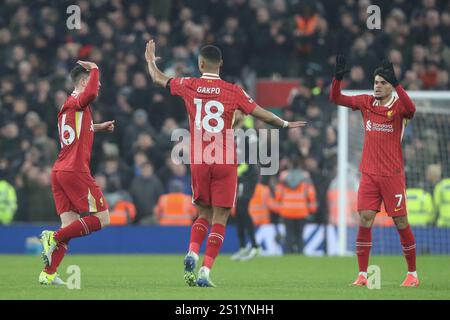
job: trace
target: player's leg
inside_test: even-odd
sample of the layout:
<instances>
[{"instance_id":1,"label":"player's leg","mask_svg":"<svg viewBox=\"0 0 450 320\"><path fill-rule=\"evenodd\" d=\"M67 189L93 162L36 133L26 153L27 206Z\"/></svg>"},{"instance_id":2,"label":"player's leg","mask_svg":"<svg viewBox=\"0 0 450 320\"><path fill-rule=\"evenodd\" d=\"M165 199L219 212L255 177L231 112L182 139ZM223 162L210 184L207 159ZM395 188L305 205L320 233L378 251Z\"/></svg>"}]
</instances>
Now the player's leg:
<instances>
[{"instance_id":1,"label":"player's leg","mask_svg":"<svg viewBox=\"0 0 450 320\"><path fill-rule=\"evenodd\" d=\"M92 214L75 221L63 228L58 229L54 234L54 238L57 243L65 242L73 238L83 237L100 230L109 224L109 214L108 207L101 190L98 186L95 181L89 173L58 172L61 184L64 190L71 202L78 212L88 212Z\"/></svg>"},{"instance_id":2,"label":"player's leg","mask_svg":"<svg viewBox=\"0 0 450 320\"><path fill-rule=\"evenodd\" d=\"M358 232L356 242L356 252L358 259L359 272L359 276L357 280L354 284L357 285L364 280L367 279L367 271L372 243L372 237L371 232L372 226L376 216L377 211L371 210L363 210L359 212L360 218ZM361 281L358 281L359 278Z\"/></svg>"},{"instance_id":3,"label":"player's leg","mask_svg":"<svg viewBox=\"0 0 450 320\"><path fill-rule=\"evenodd\" d=\"M208 233L209 226L211 222L213 213L210 201L210 188L209 184L210 176L210 170L209 166L203 165L191 164L192 189L193 191L192 199L197 209L198 217L192 225L188 252L184 259L184 278L187 285L192 286L196 286L196 281L195 270L199 256L200 248Z\"/></svg>"},{"instance_id":4,"label":"player's leg","mask_svg":"<svg viewBox=\"0 0 450 320\"><path fill-rule=\"evenodd\" d=\"M53 253L52 256L51 264L43 270L48 273L52 274L56 272L58 267L60 264L68 248L69 240L59 244ZM79 219L79 214L72 211L64 213L60 215L61 223L61 229L69 225Z\"/></svg>"},{"instance_id":5,"label":"player's leg","mask_svg":"<svg viewBox=\"0 0 450 320\"><path fill-rule=\"evenodd\" d=\"M51 256L51 263L49 264L47 260L45 255L43 255L44 261L46 265L44 269L41 273L39 277L39 282L46 285L51 284L62 285L66 284L57 276L56 272L68 249L68 241L59 244L53 252ZM74 212L71 211L60 214L61 223L61 227L64 227L79 219L79 215Z\"/></svg>"},{"instance_id":6,"label":"player's leg","mask_svg":"<svg viewBox=\"0 0 450 320\"><path fill-rule=\"evenodd\" d=\"M93 213L92 215L98 218L99 221L101 226L100 229L101 229L109 225L110 223L110 214L108 209L105 210L100 212Z\"/></svg>"},{"instance_id":7,"label":"player's leg","mask_svg":"<svg viewBox=\"0 0 450 320\"><path fill-rule=\"evenodd\" d=\"M189 247L189 252L199 255L200 248L207 235L210 223L212 219L213 213L212 207L205 204L200 201L197 201L196 206L198 214L198 218L194 222L191 228L191 231Z\"/></svg>"},{"instance_id":8,"label":"player's leg","mask_svg":"<svg viewBox=\"0 0 450 320\"><path fill-rule=\"evenodd\" d=\"M199 259L199 254L200 248L207 235L210 223L212 219L212 207L205 204L198 200L196 204L198 214L198 218L194 222L191 228L191 233L190 237L189 250L187 254L184 259L184 277L185 281L188 286L195 286L196 284L195 268Z\"/></svg>"},{"instance_id":9,"label":"player's leg","mask_svg":"<svg viewBox=\"0 0 450 320\"><path fill-rule=\"evenodd\" d=\"M408 272L406 277L401 286L410 287L416 287L419 285L419 281L418 276L416 270L416 245L414 236L410 226L408 222L407 216L398 216L393 218L396 226L400 237L403 251L407 264L408 268Z\"/></svg>"},{"instance_id":10,"label":"player's leg","mask_svg":"<svg viewBox=\"0 0 450 320\"><path fill-rule=\"evenodd\" d=\"M71 210L72 208L72 204L68 196L64 190L62 186L58 172L52 171L51 176L51 183L53 196L57 213L60 217L62 226L66 226L71 223L78 218L77 214ZM53 251L57 250L57 245L54 239L54 231L44 230L41 234L40 238L43 248L42 257L47 268L52 265L52 261Z\"/></svg>"},{"instance_id":11,"label":"player's leg","mask_svg":"<svg viewBox=\"0 0 450 320\"><path fill-rule=\"evenodd\" d=\"M210 187L209 183L210 179L210 168L206 165L199 165L191 164L192 188L193 192L192 199L197 209L198 217L194 222L191 228L191 231L189 247L189 251L198 257L201 245L206 237L213 214L210 197Z\"/></svg>"},{"instance_id":12,"label":"player's leg","mask_svg":"<svg viewBox=\"0 0 450 320\"><path fill-rule=\"evenodd\" d=\"M415 287L419 285L419 282L416 270L416 246L415 239L407 218L406 199L405 191L406 187L405 182L405 178L403 175L383 178L383 199L387 213L392 217L397 228L400 238L403 251L408 267L408 272L406 278L402 284L402 286L410 286Z\"/></svg>"},{"instance_id":13,"label":"player's leg","mask_svg":"<svg viewBox=\"0 0 450 320\"><path fill-rule=\"evenodd\" d=\"M213 213L212 226L208 238L206 247L205 254L202 266L199 271L197 283L199 286L208 287L215 287L215 286L210 279L209 275L214 263L216 258L219 254L221 248L224 241L225 236L226 224L231 213L231 208L228 208L213 206Z\"/></svg>"},{"instance_id":14,"label":"player's leg","mask_svg":"<svg viewBox=\"0 0 450 320\"><path fill-rule=\"evenodd\" d=\"M197 283L200 286L214 286L209 277L209 273L219 252L224 240L226 224L231 213L231 209L235 205L237 184L237 167L234 165L213 165L211 173L210 187L211 203L213 210L212 226L208 236L203 264L199 271Z\"/></svg>"},{"instance_id":15,"label":"player's leg","mask_svg":"<svg viewBox=\"0 0 450 320\"><path fill-rule=\"evenodd\" d=\"M359 272L357 279L353 284L359 286L367 284L367 271L372 243L372 227L376 214L379 210L381 204L382 198L378 182L375 177L366 174L362 174L361 180L358 192L359 227L356 242L356 251L358 260Z\"/></svg>"}]
</instances>

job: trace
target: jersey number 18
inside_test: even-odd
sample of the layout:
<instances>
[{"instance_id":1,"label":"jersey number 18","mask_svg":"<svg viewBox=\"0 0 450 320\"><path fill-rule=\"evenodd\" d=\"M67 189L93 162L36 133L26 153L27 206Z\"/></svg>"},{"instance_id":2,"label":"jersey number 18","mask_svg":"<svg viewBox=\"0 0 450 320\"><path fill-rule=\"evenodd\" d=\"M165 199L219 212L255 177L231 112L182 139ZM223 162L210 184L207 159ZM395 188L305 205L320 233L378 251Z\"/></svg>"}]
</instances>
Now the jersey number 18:
<instances>
[{"instance_id":1,"label":"jersey number 18","mask_svg":"<svg viewBox=\"0 0 450 320\"><path fill-rule=\"evenodd\" d=\"M224 107L222 103L218 101L214 100L209 100L204 106L205 111L206 115L201 119L203 103L202 99L194 98L194 102L196 107L195 124L196 128L200 129L201 127L208 132L213 133L217 133L221 131L224 127L224 121L221 117L224 111ZM214 119L216 123L213 127L209 121ZM212 109L214 107L218 110L214 113Z\"/></svg>"}]
</instances>

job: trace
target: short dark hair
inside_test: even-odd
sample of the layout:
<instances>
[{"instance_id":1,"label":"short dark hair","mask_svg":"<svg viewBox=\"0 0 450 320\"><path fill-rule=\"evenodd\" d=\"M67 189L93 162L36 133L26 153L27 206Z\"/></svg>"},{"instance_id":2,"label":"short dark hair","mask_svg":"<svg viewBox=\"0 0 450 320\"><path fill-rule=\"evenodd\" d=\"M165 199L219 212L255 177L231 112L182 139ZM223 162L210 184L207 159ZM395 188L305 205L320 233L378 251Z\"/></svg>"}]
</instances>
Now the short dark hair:
<instances>
[{"instance_id":1,"label":"short dark hair","mask_svg":"<svg viewBox=\"0 0 450 320\"><path fill-rule=\"evenodd\" d=\"M80 65L76 65L70 72L70 77L73 83L76 84L78 83L81 78L89 76L90 72Z\"/></svg>"},{"instance_id":2,"label":"short dark hair","mask_svg":"<svg viewBox=\"0 0 450 320\"><path fill-rule=\"evenodd\" d=\"M221 50L217 47L213 45L207 45L203 47L202 47L200 51L200 55L207 60L212 63L213 63L217 64L221 62L222 58L222 54Z\"/></svg>"},{"instance_id":3,"label":"short dark hair","mask_svg":"<svg viewBox=\"0 0 450 320\"><path fill-rule=\"evenodd\" d=\"M384 78L385 80L386 78L384 73L384 69L383 67L379 67L377 68L376 68L373 75L373 79L375 80L375 77L378 75Z\"/></svg>"}]
</instances>

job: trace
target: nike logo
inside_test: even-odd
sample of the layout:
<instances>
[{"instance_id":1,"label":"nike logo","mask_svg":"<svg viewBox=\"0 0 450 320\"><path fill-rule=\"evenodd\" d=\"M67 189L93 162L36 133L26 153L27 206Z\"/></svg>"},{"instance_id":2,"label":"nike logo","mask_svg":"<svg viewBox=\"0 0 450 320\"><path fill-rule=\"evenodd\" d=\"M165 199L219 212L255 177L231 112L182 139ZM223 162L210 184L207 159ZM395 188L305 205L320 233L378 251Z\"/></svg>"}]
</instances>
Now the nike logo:
<instances>
[{"instance_id":1,"label":"nike logo","mask_svg":"<svg viewBox=\"0 0 450 320\"><path fill-rule=\"evenodd\" d=\"M402 210L402 208L397 208L393 210L396 212Z\"/></svg>"}]
</instances>

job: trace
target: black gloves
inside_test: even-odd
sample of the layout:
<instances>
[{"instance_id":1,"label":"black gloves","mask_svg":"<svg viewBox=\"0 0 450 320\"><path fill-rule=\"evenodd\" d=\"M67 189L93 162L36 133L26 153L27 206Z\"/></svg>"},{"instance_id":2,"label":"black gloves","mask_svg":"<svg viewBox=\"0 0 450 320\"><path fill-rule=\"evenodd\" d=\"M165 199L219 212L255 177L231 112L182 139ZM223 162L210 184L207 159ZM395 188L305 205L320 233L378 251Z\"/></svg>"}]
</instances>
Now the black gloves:
<instances>
[{"instance_id":1,"label":"black gloves","mask_svg":"<svg viewBox=\"0 0 450 320\"><path fill-rule=\"evenodd\" d=\"M338 80L342 80L345 74L349 72L350 72L350 70L346 68L346 60L344 56L345 55L341 55L339 53L336 57L335 75L335 79Z\"/></svg>"},{"instance_id":2,"label":"black gloves","mask_svg":"<svg viewBox=\"0 0 450 320\"><path fill-rule=\"evenodd\" d=\"M396 87L399 83L399 82L396 77L394 70L393 64L386 59L385 58L382 62L382 70L383 68L382 74L379 74L394 87Z\"/></svg>"}]
</instances>

